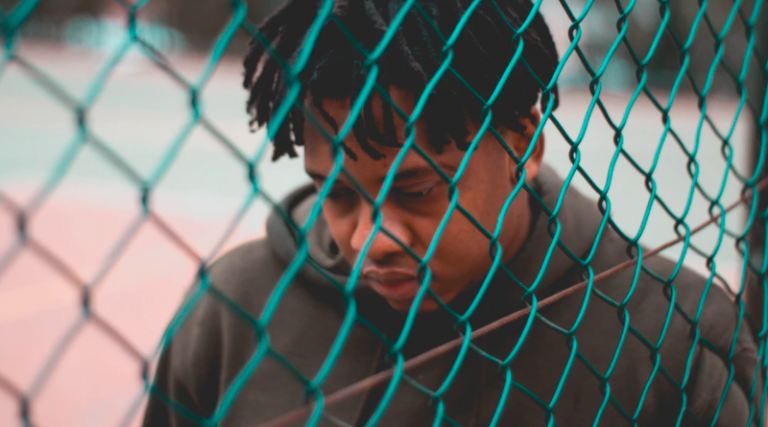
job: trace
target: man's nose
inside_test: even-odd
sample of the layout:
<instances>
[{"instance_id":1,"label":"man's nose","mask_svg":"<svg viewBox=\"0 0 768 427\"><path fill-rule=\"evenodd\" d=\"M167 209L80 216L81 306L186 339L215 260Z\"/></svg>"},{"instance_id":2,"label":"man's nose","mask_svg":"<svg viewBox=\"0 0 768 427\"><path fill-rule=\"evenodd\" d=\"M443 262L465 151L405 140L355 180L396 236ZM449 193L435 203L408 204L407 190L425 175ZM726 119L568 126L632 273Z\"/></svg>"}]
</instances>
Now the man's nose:
<instances>
[{"instance_id":1,"label":"man's nose","mask_svg":"<svg viewBox=\"0 0 768 427\"><path fill-rule=\"evenodd\" d=\"M383 260L397 253L405 251L399 243L390 237L380 228L374 236L364 256L369 259L374 260ZM371 205L366 205L360 211L356 227L351 240L351 247L360 255L373 230L374 225L373 216L373 209ZM395 213L383 208L379 211L382 216L382 221L381 228L385 229L402 243L406 245L410 245L407 229L397 217Z\"/></svg>"}]
</instances>

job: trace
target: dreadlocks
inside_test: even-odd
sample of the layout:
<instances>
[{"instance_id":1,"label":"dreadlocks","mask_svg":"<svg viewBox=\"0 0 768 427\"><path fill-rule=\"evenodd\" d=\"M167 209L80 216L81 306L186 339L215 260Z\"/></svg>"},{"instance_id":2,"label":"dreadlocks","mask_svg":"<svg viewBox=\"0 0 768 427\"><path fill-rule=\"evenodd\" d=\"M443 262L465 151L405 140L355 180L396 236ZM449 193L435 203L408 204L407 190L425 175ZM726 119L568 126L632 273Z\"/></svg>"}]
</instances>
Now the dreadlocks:
<instances>
[{"instance_id":1,"label":"dreadlocks","mask_svg":"<svg viewBox=\"0 0 768 427\"><path fill-rule=\"evenodd\" d=\"M476 95L488 99L514 55L521 38L524 46L522 56L531 71L518 62L493 105L492 126L523 132L522 118L529 117L541 90L539 81L548 84L558 64L558 56L550 31L541 15L537 11L526 31L515 41L515 33L532 11L531 0L482 0L469 19L453 47L454 57L450 65L473 89L468 88L456 76L444 75L431 94L423 112L429 141L438 151L453 140L463 150L468 146L467 120L481 121L483 104ZM306 66L298 77L301 87L300 102L309 95L325 121L338 133L338 125L322 107L322 99L356 99L367 77L365 57L358 46L370 52L374 49L403 5L405 0L335 0L333 15L323 26ZM245 59L244 86L250 93L247 104L252 126L268 124L289 91L286 73L281 65L294 63L324 0L291 0L258 28L269 47L254 38ZM386 90L394 86L419 95L444 61L443 46L473 0L419 0L420 11L415 7L411 8L378 63L379 71L378 84ZM362 150L376 160L383 156L369 141L384 146L398 145L391 108L384 108L382 129L374 121L370 96L361 116L355 123L353 132ZM294 145L303 145L304 113L295 105L274 136L274 160L285 154L296 156ZM556 85L552 90L553 108L557 107L558 94ZM550 97L542 97L541 108L546 108ZM352 158L357 156L347 147L343 147Z\"/></svg>"}]
</instances>

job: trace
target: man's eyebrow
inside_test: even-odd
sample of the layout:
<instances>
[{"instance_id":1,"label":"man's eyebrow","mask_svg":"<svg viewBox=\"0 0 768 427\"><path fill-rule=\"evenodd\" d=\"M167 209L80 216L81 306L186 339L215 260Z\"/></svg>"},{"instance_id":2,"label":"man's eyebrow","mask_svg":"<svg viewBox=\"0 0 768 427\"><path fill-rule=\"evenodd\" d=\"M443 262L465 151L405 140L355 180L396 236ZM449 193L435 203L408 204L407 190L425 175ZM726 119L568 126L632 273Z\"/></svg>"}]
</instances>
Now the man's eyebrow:
<instances>
[{"instance_id":1,"label":"man's eyebrow","mask_svg":"<svg viewBox=\"0 0 768 427\"><path fill-rule=\"evenodd\" d=\"M319 181L324 181L328 178L327 177L319 173L312 171L307 170L306 172L309 177L314 180Z\"/></svg>"},{"instance_id":2,"label":"man's eyebrow","mask_svg":"<svg viewBox=\"0 0 768 427\"><path fill-rule=\"evenodd\" d=\"M421 178L439 173L430 165L421 165L399 170L394 177L394 182L403 181ZM443 173L449 172L455 172L455 167L440 164L439 166ZM380 179L383 183L384 178Z\"/></svg>"},{"instance_id":3,"label":"man's eyebrow","mask_svg":"<svg viewBox=\"0 0 768 427\"><path fill-rule=\"evenodd\" d=\"M394 182L403 181L421 178L433 174L439 174L431 165L420 165L400 170L397 172L394 178ZM328 177L316 171L306 170L307 175L312 179L321 182L326 180ZM440 164L439 166L443 173L456 172L456 168L450 165ZM379 178L382 183L386 177Z\"/></svg>"}]
</instances>

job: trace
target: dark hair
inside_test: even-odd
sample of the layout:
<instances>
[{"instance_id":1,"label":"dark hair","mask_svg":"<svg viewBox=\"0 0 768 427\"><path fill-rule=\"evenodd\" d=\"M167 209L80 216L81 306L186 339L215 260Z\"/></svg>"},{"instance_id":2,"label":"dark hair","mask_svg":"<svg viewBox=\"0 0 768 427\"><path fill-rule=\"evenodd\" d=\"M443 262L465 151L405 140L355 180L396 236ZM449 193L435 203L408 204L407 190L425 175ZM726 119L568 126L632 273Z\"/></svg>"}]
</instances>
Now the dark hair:
<instances>
[{"instance_id":1,"label":"dark hair","mask_svg":"<svg viewBox=\"0 0 768 427\"><path fill-rule=\"evenodd\" d=\"M303 101L309 93L324 120L338 132L337 125L322 108L322 99L356 99L366 78L365 57L350 39L368 51L374 49L403 5L404 0L334 0L333 18L325 23L305 67L298 77L302 90L298 101ZM324 0L291 0L259 27L262 37L269 42L269 46L254 38L245 59L244 87L250 91L247 106L252 126L268 124L288 92L287 77L280 63L293 64L301 50L308 32ZM442 48L473 0L418 0L418 7L412 7L379 61L378 84L385 89L395 86L418 96L443 62ZM532 11L531 0L482 0L472 14L453 47L454 57L450 66L484 99L489 98L520 44L512 37ZM521 37L524 43L522 55L530 71L519 60L492 107L494 128L505 127L516 132L523 132L521 118L530 117L532 107L536 105L541 89L539 81L548 84L558 65L558 56L550 31L538 11ZM460 79L449 72L437 84L423 111L429 141L438 151L452 140L463 150L468 146L467 120L481 121L483 103ZM395 134L392 108L384 108L383 130L374 122L370 96L361 116L352 129L362 150L375 159L383 156L369 142L390 146L399 144ZM303 145L304 112L294 105L288 117L275 134L273 160L283 155L296 156L294 145ZM552 91L553 108L557 107L558 93L555 85ZM542 109L546 108L550 97L542 97ZM357 157L345 146L350 157Z\"/></svg>"}]
</instances>

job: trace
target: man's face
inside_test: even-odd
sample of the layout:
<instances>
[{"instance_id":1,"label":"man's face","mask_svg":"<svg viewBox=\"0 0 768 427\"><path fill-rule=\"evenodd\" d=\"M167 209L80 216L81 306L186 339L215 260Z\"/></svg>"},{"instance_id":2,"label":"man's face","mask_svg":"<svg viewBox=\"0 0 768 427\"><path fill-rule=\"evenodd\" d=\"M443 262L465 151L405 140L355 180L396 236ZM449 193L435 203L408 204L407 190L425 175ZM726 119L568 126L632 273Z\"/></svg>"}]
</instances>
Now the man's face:
<instances>
[{"instance_id":1,"label":"man's face","mask_svg":"<svg viewBox=\"0 0 768 427\"><path fill-rule=\"evenodd\" d=\"M414 150L409 150L397 169L394 181L380 209L383 227L419 256L424 257L433 242L437 230L449 208L448 183ZM446 304L470 284L484 278L493 262L489 252L489 240L456 208L441 235L428 264L432 274L429 286ZM516 165L489 131L480 141L458 183L458 203L490 232L494 230L503 205L515 186L514 170ZM395 309L404 311L409 309L420 287L417 277L418 262L394 240L380 230L374 236L363 258L362 279ZM333 237L343 255L352 265L356 262L373 229L372 207L345 175L340 173L323 205L323 212ZM357 160L346 157L342 165L372 199L376 199L384 180L401 148L386 147L371 143L385 158L374 160L363 152L351 131L344 142L357 155ZM507 210L499 240L502 250L502 260L507 261L519 250L530 229L530 212L527 194L523 189ZM322 186L334 167L330 142L308 120L305 129L305 169L318 187ZM424 123L417 121L415 143L431 157L444 173L453 179L466 153L450 143L438 154L427 140ZM521 157L528 145L536 126L526 121L527 130L523 136L504 129L499 131L509 146ZM350 101L323 100L323 108L341 126L348 119ZM407 92L393 88L389 94L399 108L408 114L413 110L414 100ZM543 151L543 141L539 142L526 166L528 181L537 173ZM428 296L422 302L419 311L432 311L439 305ZM374 116L382 129L381 101L378 97L374 99ZM395 125L400 143L404 142L404 122L395 116ZM317 119L322 116L309 100L305 105ZM475 136L480 127L469 123L470 142ZM328 134L335 135L330 126L319 119Z\"/></svg>"}]
</instances>

